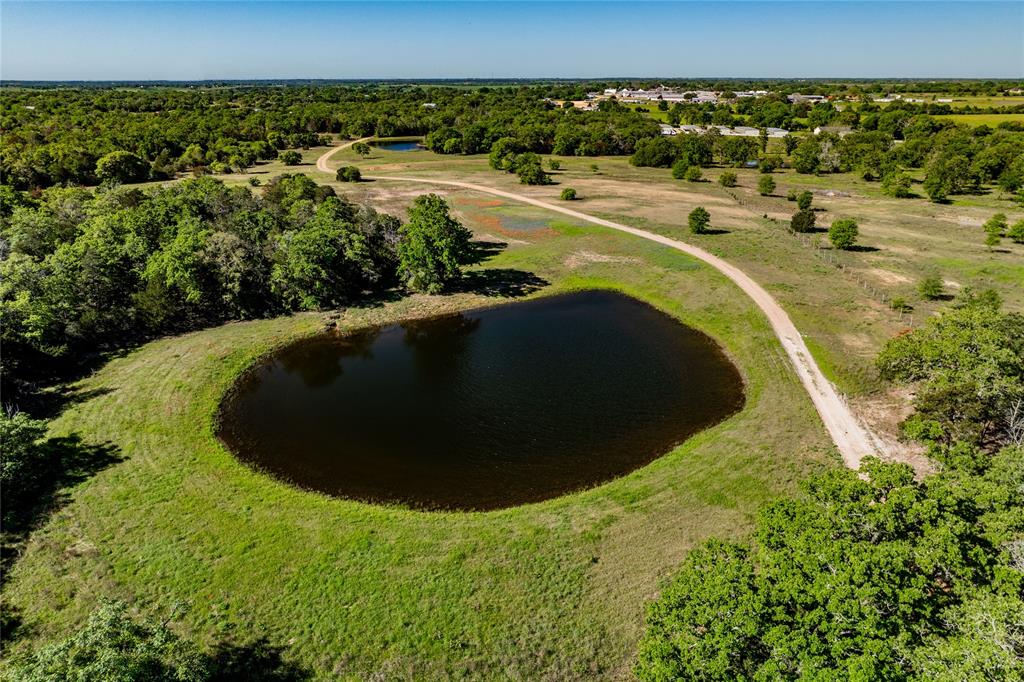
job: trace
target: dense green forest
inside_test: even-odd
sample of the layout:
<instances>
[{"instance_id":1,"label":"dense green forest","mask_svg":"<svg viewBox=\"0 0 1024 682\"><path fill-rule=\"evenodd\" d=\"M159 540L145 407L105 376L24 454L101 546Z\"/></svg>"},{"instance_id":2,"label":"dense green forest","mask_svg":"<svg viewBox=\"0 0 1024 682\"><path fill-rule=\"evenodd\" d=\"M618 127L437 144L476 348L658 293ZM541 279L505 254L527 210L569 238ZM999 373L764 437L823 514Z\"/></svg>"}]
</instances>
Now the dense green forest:
<instances>
[{"instance_id":1,"label":"dense green forest","mask_svg":"<svg viewBox=\"0 0 1024 682\"><path fill-rule=\"evenodd\" d=\"M232 319L243 319L357 303L385 288L405 284L414 289L436 291L460 275L459 266L469 255L469 232L450 217L446 203L432 194L415 200L407 225L368 206L357 206L301 174L286 174L269 181L256 196L246 187L229 188L214 178L202 177L147 191L121 186L95 191L79 188L49 188L35 197L5 187L1 230L4 252L0 267L0 312L4 320L2 373L6 401L10 404L94 352L134 343L157 334L192 329Z\"/></svg>"},{"instance_id":2,"label":"dense green forest","mask_svg":"<svg viewBox=\"0 0 1024 682\"><path fill-rule=\"evenodd\" d=\"M671 165L664 154L649 155L650 145L663 145L657 123L639 110L605 99L593 111L557 107L556 101L582 98L608 83L582 83L469 88L434 85L357 85L260 87L29 88L5 86L0 111L0 172L6 184L25 190L68 184L129 183L170 178L179 173L243 171L261 161L276 158L281 150L325 144L331 134L353 137L424 136L427 148L442 154L487 154L502 140L517 152L588 156L635 154L637 165ZM726 99L718 103L660 103L670 123L737 125L799 129L839 125L857 129L857 135L840 138L833 134L807 138L801 147L794 136L787 140L788 159L777 156L761 160L770 167L789 163L802 173L855 170L875 179L897 175L902 168L925 168L934 179L927 191L936 200L995 182L1012 194L1024 183L1024 133L1020 124L1002 123L997 129L981 126L973 129L929 117L954 111L948 104L899 102L881 109L867 94L879 85L793 82L681 82L676 87L771 88L771 95ZM741 163L766 155L768 139L728 138L706 141L724 164ZM789 102L786 94L797 90L861 98L844 104ZM954 93L1004 93L1010 83L945 83ZM614 83L618 85L653 86L647 83Z\"/></svg>"}]
</instances>

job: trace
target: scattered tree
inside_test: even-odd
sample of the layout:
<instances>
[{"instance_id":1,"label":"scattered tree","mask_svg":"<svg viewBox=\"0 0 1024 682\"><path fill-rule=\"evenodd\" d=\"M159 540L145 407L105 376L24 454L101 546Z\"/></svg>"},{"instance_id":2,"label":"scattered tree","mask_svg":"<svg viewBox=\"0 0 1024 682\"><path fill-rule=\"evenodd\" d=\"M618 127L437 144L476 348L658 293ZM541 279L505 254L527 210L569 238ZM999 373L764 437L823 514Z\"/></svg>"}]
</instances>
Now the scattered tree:
<instances>
[{"instance_id":1,"label":"scattered tree","mask_svg":"<svg viewBox=\"0 0 1024 682\"><path fill-rule=\"evenodd\" d=\"M813 174L819 171L821 162L820 161L821 148L817 138L813 136L808 136L798 145L792 153L792 163L797 172L803 174Z\"/></svg>"},{"instance_id":2,"label":"scattered tree","mask_svg":"<svg viewBox=\"0 0 1024 682\"><path fill-rule=\"evenodd\" d=\"M797 195L796 199L799 210L810 210L813 200L813 194L809 191L803 191Z\"/></svg>"},{"instance_id":3,"label":"scattered tree","mask_svg":"<svg viewBox=\"0 0 1024 682\"><path fill-rule=\"evenodd\" d=\"M735 187L737 183L737 175L733 172L729 171L725 171L720 174L718 180L720 185L724 187Z\"/></svg>"},{"instance_id":4,"label":"scattered tree","mask_svg":"<svg viewBox=\"0 0 1024 682\"><path fill-rule=\"evenodd\" d=\"M694 234L703 234L707 233L710 227L710 215L708 211L702 207L698 206L689 213L688 218L688 224L690 232Z\"/></svg>"},{"instance_id":5,"label":"scattered tree","mask_svg":"<svg viewBox=\"0 0 1024 682\"><path fill-rule=\"evenodd\" d=\"M401 230L401 239L398 248L400 278L413 290L437 294L462 276L460 265L469 256L471 233L450 215L448 203L438 195L430 194L417 197L409 211L409 221Z\"/></svg>"},{"instance_id":6,"label":"scattered tree","mask_svg":"<svg viewBox=\"0 0 1024 682\"><path fill-rule=\"evenodd\" d=\"M576 190L572 188L563 188L560 194L560 198L563 200L568 201L577 200L577 195Z\"/></svg>"},{"instance_id":7,"label":"scattered tree","mask_svg":"<svg viewBox=\"0 0 1024 682\"><path fill-rule=\"evenodd\" d=\"M284 165L289 166L293 166L301 164L302 160L302 156L298 151L292 150L288 150L280 153L279 158Z\"/></svg>"},{"instance_id":8,"label":"scattered tree","mask_svg":"<svg viewBox=\"0 0 1024 682\"><path fill-rule=\"evenodd\" d=\"M813 231L816 223L816 216L814 212L810 210L799 210L791 217L791 228L794 232L801 233L808 233Z\"/></svg>"},{"instance_id":9,"label":"scattered tree","mask_svg":"<svg viewBox=\"0 0 1024 682\"><path fill-rule=\"evenodd\" d=\"M895 198L906 198L911 196L911 191L912 181L909 175L903 172L897 171L893 171L884 176L882 182L882 188L884 193Z\"/></svg>"},{"instance_id":10,"label":"scattered tree","mask_svg":"<svg viewBox=\"0 0 1024 682\"><path fill-rule=\"evenodd\" d=\"M766 175L759 178L758 187L759 194L763 196L771 196L776 188L775 180L770 176Z\"/></svg>"},{"instance_id":11,"label":"scattered tree","mask_svg":"<svg viewBox=\"0 0 1024 682\"><path fill-rule=\"evenodd\" d=\"M342 166L337 169L336 174L336 180L340 182L361 182L361 173L358 167L354 166Z\"/></svg>"},{"instance_id":12,"label":"scattered tree","mask_svg":"<svg viewBox=\"0 0 1024 682\"><path fill-rule=\"evenodd\" d=\"M936 300L940 298L944 295L944 284L941 278L937 275L928 275L918 285L918 291L922 298L926 300Z\"/></svg>"},{"instance_id":13,"label":"scattered tree","mask_svg":"<svg viewBox=\"0 0 1024 682\"><path fill-rule=\"evenodd\" d=\"M1024 244L1024 219L1022 219L1013 224L1007 231L1006 236L1015 243Z\"/></svg>"},{"instance_id":14,"label":"scattered tree","mask_svg":"<svg viewBox=\"0 0 1024 682\"><path fill-rule=\"evenodd\" d=\"M550 158L548 162L549 169L553 171L557 171L561 169L561 163L558 159Z\"/></svg>"},{"instance_id":15,"label":"scattered tree","mask_svg":"<svg viewBox=\"0 0 1024 682\"><path fill-rule=\"evenodd\" d=\"M352 150L361 157L365 158L372 152L370 145L364 142L355 142L352 146Z\"/></svg>"},{"instance_id":16,"label":"scattered tree","mask_svg":"<svg viewBox=\"0 0 1024 682\"><path fill-rule=\"evenodd\" d=\"M834 221L830 227L828 233L829 239L834 248L844 250L849 250L855 245L859 232L857 222L853 219L846 218Z\"/></svg>"}]
</instances>

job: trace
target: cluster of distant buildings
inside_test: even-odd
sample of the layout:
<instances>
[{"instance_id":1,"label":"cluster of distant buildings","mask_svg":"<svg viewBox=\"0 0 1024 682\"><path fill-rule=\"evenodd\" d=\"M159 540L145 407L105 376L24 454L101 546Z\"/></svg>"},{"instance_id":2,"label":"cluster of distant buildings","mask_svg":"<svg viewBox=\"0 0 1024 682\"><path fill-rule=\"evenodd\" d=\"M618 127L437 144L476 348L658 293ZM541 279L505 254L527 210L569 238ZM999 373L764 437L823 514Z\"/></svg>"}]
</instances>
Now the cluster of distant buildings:
<instances>
[{"instance_id":1,"label":"cluster of distant buildings","mask_svg":"<svg viewBox=\"0 0 1024 682\"><path fill-rule=\"evenodd\" d=\"M721 136L752 137L759 137L761 129L756 127L746 126L700 125L685 125L673 126L666 124L660 124L662 134L670 136L681 134L703 134L714 128ZM790 134L788 130L768 126L766 130L769 138L782 138Z\"/></svg>"},{"instance_id":2,"label":"cluster of distant buildings","mask_svg":"<svg viewBox=\"0 0 1024 682\"><path fill-rule=\"evenodd\" d=\"M565 102L558 100L549 100L560 106L565 106L568 102L575 108L586 111L596 110L600 101L614 99L619 102L636 104L665 102L671 104L681 103L714 104L724 101L747 98L761 97L771 94L766 90L714 91L706 90L688 90L684 91L663 86L650 89L618 88L607 88L600 92L589 92L584 100L572 100ZM828 95L793 93L786 96L789 102L795 104L804 103L812 105L817 103L841 101L856 101L858 97L851 95ZM877 103L905 102L910 103L925 103L925 99L897 94L886 94L872 98ZM932 101L939 103L953 103L953 98L937 98ZM679 129L675 132L691 132ZM788 135L785 131L777 136ZM734 132L722 134L740 134Z\"/></svg>"},{"instance_id":3,"label":"cluster of distant buildings","mask_svg":"<svg viewBox=\"0 0 1024 682\"><path fill-rule=\"evenodd\" d=\"M623 88L619 89L613 88L606 89L601 93L594 92L587 95L588 100L608 99L614 96L619 102L630 103L637 103L659 101L665 101L671 103L717 103L722 98L723 92L702 90L692 91L681 91L660 86L651 90ZM765 96L769 91L759 90L757 91L736 91L731 94L736 98L744 98Z\"/></svg>"}]
</instances>

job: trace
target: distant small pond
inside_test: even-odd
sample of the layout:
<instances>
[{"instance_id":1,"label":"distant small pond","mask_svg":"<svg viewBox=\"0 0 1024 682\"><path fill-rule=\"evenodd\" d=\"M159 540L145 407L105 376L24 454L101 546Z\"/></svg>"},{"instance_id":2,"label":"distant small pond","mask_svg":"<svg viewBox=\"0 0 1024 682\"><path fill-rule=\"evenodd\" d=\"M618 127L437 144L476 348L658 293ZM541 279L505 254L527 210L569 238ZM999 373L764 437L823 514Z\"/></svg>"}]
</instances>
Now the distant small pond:
<instances>
[{"instance_id":1,"label":"distant small pond","mask_svg":"<svg viewBox=\"0 0 1024 682\"><path fill-rule=\"evenodd\" d=\"M425 149L421 142L413 140L411 141L379 141L370 143L374 147L386 151L395 151L399 152L414 151L420 151Z\"/></svg>"},{"instance_id":2,"label":"distant small pond","mask_svg":"<svg viewBox=\"0 0 1024 682\"><path fill-rule=\"evenodd\" d=\"M644 303L611 291L588 291L537 299L459 314L368 329L347 335L326 334L291 344L246 374L223 405L219 435L239 458L280 479L334 496L427 509L490 510L543 500L612 480L664 455L685 439L738 411L745 400L739 372L711 339Z\"/></svg>"}]
</instances>

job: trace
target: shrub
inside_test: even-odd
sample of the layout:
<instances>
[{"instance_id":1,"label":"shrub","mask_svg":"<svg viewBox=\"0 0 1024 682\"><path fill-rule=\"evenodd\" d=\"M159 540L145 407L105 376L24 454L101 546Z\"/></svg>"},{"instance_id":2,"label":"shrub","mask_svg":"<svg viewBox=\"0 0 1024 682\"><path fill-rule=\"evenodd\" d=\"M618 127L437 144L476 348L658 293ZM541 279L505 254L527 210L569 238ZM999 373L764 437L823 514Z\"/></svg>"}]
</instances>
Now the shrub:
<instances>
[{"instance_id":1,"label":"shrub","mask_svg":"<svg viewBox=\"0 0 1024 682\"><path fill-rule=\"evenodd\" d=\"M361 181L361 172L356 166L343 166L338 168L336 174L336 180L342 182L357 182Z\"/></svg>"},{"instance_id":2,"label":"shrub","mask_svg":"<svg viewBox=\"0 0 1024 682\"><path fill-rule=\"evenodd\" d=\"M684 178L689 182L700 182L702 179L702 169L698 166L690 166L686 171Z\"/></svg>"},{"instance_id":3,"label":"shrub","mask_svg":"<svg viewBox=\"0 0 1024 682\"><path fill-rule=\"evenodd\" d=\"M530 153L518 155L513 162L513 167L519 178L522 184L533 185L544 185L551 184L551 180L547 173L543 170L540 158L536 154Z\"/></svg>"},{"instance_id":4,"label":"shrub","mask_svg":"<svg viewBox=\"0 0 1024 682\"><path fill-rule=\"evenodd\" d=\"M689 213L688 222L690 232L694 234L703 234L707 232L710 226L710 215L707 210L702 207L698 206Z\"/></svg>"},{"instance_id":5,"label":"shrub","mask_svg":"<svg viewBox=\"0 0 1024 682\"><path fill-rule=\"evenodd\" d=\"M720 174L718 181L720 185L724 187L735 187L737 183L737 177L735 173L730 171L726 171Z\"/></svg>"},{"instance_id":6,"label":"shrub","mask_svg":"<svg viewBox=\"0 0 1024 682\"><path fill-rule=\"evenodd\" d=\"M809 210L813 201L813 194L809 191L803 191L796 198L797 203L800 210Z\"/></svg>"},{"instance_id":7,"label":"shrub","mask_svg":"<svg viewBox=\"0 0 1024 682\"><path fill-rule=\"evenodd\" d=\"M776 190L776 184L774 180L771 176L765 175L760 178L758 182L758 190L761 196L770 196Z\"/></svg>"},{"instance_id":8,"label":"shrub","mask_svg":"<svg viewBox=\"0 0 1024 682\"><path fill-rule=\"evenodd\" d=\"M548 164L550 170L556 171L561 169L561 164L559 160L553 159L549 159Z\"/></svg>"},{"instance_id":9,"label":"shrub","mask_svg":"<svg viewBox=\"0 0 1024 682\"><path fill-rule=\"evenodd\" d=\"M911 194L911 188L912 182L910 177L905 173L896 171L888 173L883 177L882 184L882 189L885 194L897 198L908 198Z\"/></svg>"},{"instance_id":10,"label":"shrub","mask_svg":"<svg viewBox=\"0 0 1024 682\"><path fill-rule=\"evenodd\" d=\"M1006 231L1008 226L1007 217L1004 213L996 213L983 224L983 228L986 233L997 235L999 237L1005 236Z\"/></svg>"},{"instance_id":11,"label":"shrub","mask_svg":"<svg viewBox=\"0 0 1024 682\"><path fill-rule=\"evenodd\" d=\"M759 161L759 171L764 174L769 174L779 167L779 161L776 157L764 156Z\"/></svg>"},{"instance_id":12,"label":"shrub","mask_svg":"<svg viewBox=\"0 0 1024 682\"><path fill-rule=\"evenodd\" d=\"M575 189L571 188L563 188L560 194L560 198L563 200L570 201L577 199L577 194Z\"/></svg>"},{"instance_id":13,"label":"shrub","mask_svg":"<svg viewBox=\"0 0 1024 682\"><path fill-rule=\"evenodd\" d=\"M302 155L297 151L289 150L281 153L278 157L284 165L291 166L299 165L302 161Z\"/></svg>"},{"instance_id":14,"label":"shrub","mask_svg":"<svg viewBox=\"0 0 1024 682\"><path fill-rule=\"evenodd\" d=\"M812 232L815 226L816 219L815 212L808 210L800 210L793 215L791 219L791 228L794 232L803 233Z\"/></svg>"},{"instance_id":15,"label":"shrub","mask_svg":"<svg viewBox=\"0 0 1024 682\"><path fill-rule=\"evenodd\" d=\"M599 168L598 164L591 164L590 166L590 170L594 173L598 173L599 172Z\"/></svg>"},{"instance_id":16,"label":"shrub","mask_svg":"<svg viewBox=\"0 0 1024 682\"><path fill-rule=\"evenodd\" d=\"M1018 221L1007 230L1006 236L1014 242L1020 244L1024 244L1024 219Z\"/></svg>"},{"instance_id":17,"label":"shrub","mask_svg":"<svg viewBox=\"0 0 1024 682\"><path fill-rule=\"evenodd\" d=\"M248 185L255 187L259 187L262 183L261 179L257 177L251 177L248 181Z\"/></svg>"},{"instance_id":18,"label":"shrub","mask_svg":"<svg viewBox=\"0 0 1024 682\"><path fill-rule=\"evenodd\" d=\"M905 312L910 311L911 307L903 297L893 297L889 302L889 306L892 310L901 312Z\"/></svg>"},{"instance_id":19,"label":"shrub","mask_svg":"<svg viewBox=\"0 0 1024 682\"><path fill-rule=\"evenodd\" d=\"M13 679L18 681L51 680L210 680L210 664L194 644L180 639L160 622L138 622L131 618L124 603L106 601L91 615L81 630L62 641L44 648L32 655L24 665L15 668Z\"/></svg>"},{"instance_id":20,"label":"shrub","mask_svg":"<svg viewBox=\"0 0 1024 682\"><path fill-rule=\"evenodd\" d=\"M859 232L857 222L852 219L846 218L834 221L830 227L828 233L829 240L836 249L848 250L855 245Z\"/></svg>"},{"instance_id":21,"label":"shrub","mask_svg":"<svg viewBox=\"0 0 1024 682\"><path fill-rule=\"evenodd\" d=\"M941 278L937 275L929 275L922 280L918 285L918 292L925 300L935 300L941 298L944 293L944 284Z\"/></svg>"},{"instance_id":22,"label":"shrub","mask_svg":"<svg viewBox=\"0 0 1024 682\"><path fill-rule=\"evenodd\" d=\"M786 197L788 201L795 202L797 199L797 194L796 190L790 189L787 193Z\"/></svg>"},{"instance_id":23,"label":"shrub","mask_svg":"<svg viewBox=\"0 0 1024 682\"><path fill-rule=\"evenodd\" d=\"M685 159L678 159L672 164L671 173L672 177L676 179L682 179L684 178L689 167L688 161Z\"/></svg>"}]
</instances>

